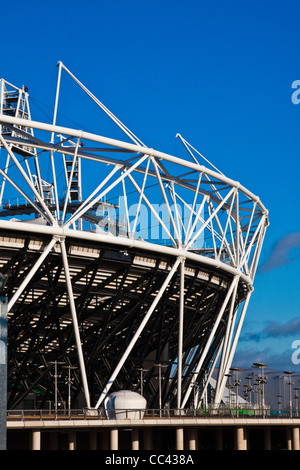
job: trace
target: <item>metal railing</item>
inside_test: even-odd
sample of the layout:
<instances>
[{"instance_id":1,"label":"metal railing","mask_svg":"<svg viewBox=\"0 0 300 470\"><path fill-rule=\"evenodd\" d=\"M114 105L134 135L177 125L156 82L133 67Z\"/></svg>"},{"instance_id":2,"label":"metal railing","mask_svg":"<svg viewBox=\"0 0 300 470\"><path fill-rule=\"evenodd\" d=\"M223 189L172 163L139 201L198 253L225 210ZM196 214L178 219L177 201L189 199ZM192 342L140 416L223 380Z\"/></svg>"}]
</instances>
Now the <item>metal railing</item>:
<instances>
[{"instance_id":1,"label":"metal railing","mask_svg":"<svg viewBox=\"0 0 300 470\"><path fill-rule=\"evenodd\" d=\"M256 406L250 407L240 407L236 408L223 406L219 407L212 406L210 407L195 409L145 409L111 409L107 410L103 409L80 409L64 410L66 409L52 410L47 409L39 410L7 410L7 420L51 420L55 419L64 420L86 420L101 419L105 420L114 419L160 419L183 418L256 418L300 418L300 414L299 410L289 409L272 409L266 406L264 408Z\"/></svg>"}]
</instances>

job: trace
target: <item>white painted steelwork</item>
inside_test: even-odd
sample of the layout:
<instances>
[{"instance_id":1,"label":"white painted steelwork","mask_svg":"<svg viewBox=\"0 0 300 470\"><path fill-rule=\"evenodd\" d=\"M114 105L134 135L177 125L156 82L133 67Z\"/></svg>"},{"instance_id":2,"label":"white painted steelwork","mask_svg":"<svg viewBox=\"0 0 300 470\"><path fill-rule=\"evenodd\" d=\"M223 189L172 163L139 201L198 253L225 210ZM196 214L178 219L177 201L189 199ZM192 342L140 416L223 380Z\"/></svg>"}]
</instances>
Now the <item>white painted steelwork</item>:
<instances>
[{"instance_id":1,"label":"white painted steelwork","mask_svg":"<svg viewBox=\"0 0 300 470\"><path fill-rule=\"evenodd\" d=\"M29 115L10 114L6 83L2 80L0 127L0 144L2 148L0 171L2 177L1 196L0 231L42 234L48 237L49 243L8 302L8 310L12 312L22 293L49 254L55 250L62 256L68 297L74 330L86 405L91 407L89 386L72 287L72 277L65 242L70 239L126 247L146 253L166 255L173 259L173 264L168 268L165 280L139 326L133 335L98 399L95 408L100 406L131 352L175 273L179 272L180 282L178 309L177 408L184 407L190 398L194 384L206 359L220 322L227 321L226 330L210 368L207 381L203 390L203 398L210 376L219 360L219 372L215 393L216 404L221 401L225 384L225 377L231 365L251 294L256 271L268 221L268 212L258 197L240 184L227 177L213 166L179 134L177 134L193 161L170 155L147 147L86 88L60 61L52 123L32 121ZM185 281L188 261L226 275L229 280L223 303L215 314L214 324L204 345L194 348L189 355L197 358L192 378L182 394L181 383L187 369L183 361L185 302ZM72 78L129 138L127 142L57 125L61 77L62 69ZM111 212L117 207L119 212L114 218L102 217L105 206ZM238 286L243 286L245 293L240 306L236 303ZM51 169L51 184L44 175L46 167ZM147 224L141 219L142 209L151 222ZM211 168L200 164L198 158L205 159ZM65 176L63 183L58 177L62 170ZM122 221L120 216L120 199L123 206ZM112 158L111 153L118 153L122 158ZM21 219L12 218L12 214L20 215ZM77 191L72 194L72 182ZM6 160L2 159L5 150Z\"/></svg>"}]
</instances>

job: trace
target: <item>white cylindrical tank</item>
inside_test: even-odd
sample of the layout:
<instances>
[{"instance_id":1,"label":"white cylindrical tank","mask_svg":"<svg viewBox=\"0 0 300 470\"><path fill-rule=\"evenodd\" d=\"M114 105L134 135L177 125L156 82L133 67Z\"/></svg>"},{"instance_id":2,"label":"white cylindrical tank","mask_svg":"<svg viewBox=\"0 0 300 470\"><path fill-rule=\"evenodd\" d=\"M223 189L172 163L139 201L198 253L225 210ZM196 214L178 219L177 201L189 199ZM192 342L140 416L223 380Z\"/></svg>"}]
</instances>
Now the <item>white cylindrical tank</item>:
<instances>
[{"instance_id":1,"label":"white cylindrical tank","mask_svg":"<svg viewBox=\"0 0 300 470\"><path fill-rule=\"evenodd\" d=\"M146 408L146 399L141 395L135 392L128 390L121 390L112 393L108 395L104 401L104 406L107 419L142 419L144 415Z\"/></svg>"}]
</instances>

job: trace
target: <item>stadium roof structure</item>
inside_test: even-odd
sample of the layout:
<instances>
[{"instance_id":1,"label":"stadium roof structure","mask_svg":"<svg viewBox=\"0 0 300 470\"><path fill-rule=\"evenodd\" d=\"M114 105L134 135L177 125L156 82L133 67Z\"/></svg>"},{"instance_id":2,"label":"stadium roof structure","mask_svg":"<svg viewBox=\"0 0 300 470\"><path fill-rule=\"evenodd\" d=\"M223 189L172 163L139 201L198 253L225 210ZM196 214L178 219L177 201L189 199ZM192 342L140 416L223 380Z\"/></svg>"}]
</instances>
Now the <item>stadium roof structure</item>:
<instances>
[{"instance_id":1,"label":"stadium roof structure","mask_svg":"<svg viewBox=\"0 0 300 470\"><path fill-rule=\"evenodd\" d=\"M60 61L52 123L31 120L28 89L16 87L1 78L0 127L1 162L0 219L0 270L7 278L4 294L8 299L8 328L9 408L17 407L34 390L39 390L41 408L54 394L53 364L59 362L73 368L72 399L83 396L86 408L100 408L108 391L123 389L142 390L149 404L181 408L191 405L194 386L200 387L202 399L217 363L219 371L215 391L215 402L221 402L227 374L232 362L252 291L256 271L268 222L268 212L258 197L237 182L225 176L178 133L186 157L176 157L146 146L83 85ZM63 70L68 74L126 135L124 141L57 125L60 88ZM162 393L159 389L160 372L163 376Z\"/></svg>"}]
</instances>

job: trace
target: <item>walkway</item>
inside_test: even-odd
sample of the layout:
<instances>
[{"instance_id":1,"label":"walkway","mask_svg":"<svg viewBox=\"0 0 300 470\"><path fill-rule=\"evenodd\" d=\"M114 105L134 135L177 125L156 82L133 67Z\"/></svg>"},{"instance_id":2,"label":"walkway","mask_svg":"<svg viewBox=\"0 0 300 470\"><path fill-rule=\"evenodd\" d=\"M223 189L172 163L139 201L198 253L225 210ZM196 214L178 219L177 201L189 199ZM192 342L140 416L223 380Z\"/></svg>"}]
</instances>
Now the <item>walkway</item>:
<instances>
[{"instance_id":1,"label":"walkway","mask_svg":"<svg viewBox=\"0 0 300 470\"><path fill-rule=\"evenodd\" d=\"M35 450L65 448L71 450L79 448L99 450L164 450L171 449L179 451L184 450L212 449L219 450L230 448L237 450L249 450L255 448L266 450L277 448L289 450L300 450L300 418L296 417L208 417L185 417L155 418L147 417L140 419L107 419L96 416L86 416L82 415L77 417L59 416L55 419L51 414L47 417L27 416L25 420L20 416L9 416L7 423L8 442L11 448L15 448L14 436L26 433L27 439L27 447ZM61 435L68 439L61 445Z\"/></svg>"}]
</instances>

